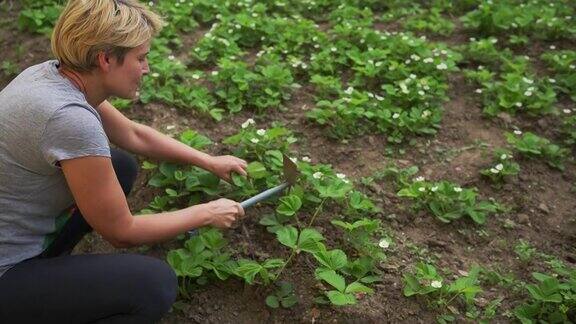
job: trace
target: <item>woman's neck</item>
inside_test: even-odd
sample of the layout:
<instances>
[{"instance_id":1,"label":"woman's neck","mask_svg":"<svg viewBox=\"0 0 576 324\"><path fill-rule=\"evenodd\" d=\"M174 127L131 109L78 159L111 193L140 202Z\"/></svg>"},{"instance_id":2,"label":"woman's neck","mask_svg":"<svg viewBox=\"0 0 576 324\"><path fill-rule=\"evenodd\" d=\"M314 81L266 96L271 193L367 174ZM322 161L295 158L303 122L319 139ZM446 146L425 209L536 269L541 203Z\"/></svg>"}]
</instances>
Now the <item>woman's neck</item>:
<instances>
[{"instance_id":1,"label":"woman's neck","mask_svg":"<svg viewBox=\"0 0 576 324\"><path fill-rule=\"evenodd\" d=\"M58 69L59 73L64 77L71 81L72 84L81 92L82 92L88 103L94 107L96 107L108 97L103 92L98 90L98 86L94 83L90 75L82 74L74 70L61 65Z\"/></svg>"}]
</instances>

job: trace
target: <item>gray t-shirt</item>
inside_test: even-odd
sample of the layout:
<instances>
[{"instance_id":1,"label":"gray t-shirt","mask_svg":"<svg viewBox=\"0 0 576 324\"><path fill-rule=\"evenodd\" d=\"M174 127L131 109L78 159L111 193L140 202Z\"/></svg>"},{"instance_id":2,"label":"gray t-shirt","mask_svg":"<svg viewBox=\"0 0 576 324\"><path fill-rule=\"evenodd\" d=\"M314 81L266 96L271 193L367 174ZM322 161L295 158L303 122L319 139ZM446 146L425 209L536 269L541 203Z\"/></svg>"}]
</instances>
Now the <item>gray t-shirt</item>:
<instances>
[{"instance_id":1,"label":"gray t-shirt","mask_svg":"<svg viewBox=\"0 0 576 324\"><path fill-rule=\"evenodd\" d=\"M88 156L103 156L110 157L110 147L99 114L86 100L84 96L70 81L59 74L57 69L58 61L48 61L28 68L16 77L9 85L0 92L0 276L17 263L38 255L47 248L69 216L74 205L74 201L58 161Z\"/></svg>"}]
</instances>

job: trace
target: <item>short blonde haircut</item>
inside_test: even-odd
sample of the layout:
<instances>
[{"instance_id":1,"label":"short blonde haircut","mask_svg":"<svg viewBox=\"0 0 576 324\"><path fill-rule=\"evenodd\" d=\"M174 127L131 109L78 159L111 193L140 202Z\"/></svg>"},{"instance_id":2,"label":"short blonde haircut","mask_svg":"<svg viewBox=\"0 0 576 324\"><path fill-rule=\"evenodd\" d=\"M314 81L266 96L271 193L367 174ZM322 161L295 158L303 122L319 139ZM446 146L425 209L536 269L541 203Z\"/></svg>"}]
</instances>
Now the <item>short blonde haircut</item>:
<instances>
[{"instance_id":1,"label":"short blonde haircut","mask_svg":"<svg viewBox=\"0 0 576 324\"><path fill-rule=\"evenodd\" d=\"M52 52L62 65L80 72L89 72L96 67L97 54L103 51L116 57L122 65L126 53L131 49L137 47L152 39L162 29L164 22L161 17L136 0L69 0L59 18L53 31L51 42Z\"/></svg>"}]
</instances>

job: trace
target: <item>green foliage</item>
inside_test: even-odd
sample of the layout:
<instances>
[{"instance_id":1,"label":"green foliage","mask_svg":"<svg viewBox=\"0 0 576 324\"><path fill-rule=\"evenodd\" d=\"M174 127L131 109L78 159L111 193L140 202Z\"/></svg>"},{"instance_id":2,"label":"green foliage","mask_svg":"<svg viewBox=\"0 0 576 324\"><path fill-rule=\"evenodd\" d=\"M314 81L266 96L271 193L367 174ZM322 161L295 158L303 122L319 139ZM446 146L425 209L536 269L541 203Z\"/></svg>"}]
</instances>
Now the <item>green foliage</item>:
<instances>
[{"instance_id":1,"label":"green foliage","mask_svg":"<svg viewBox=\"0 0 576 324\"><path fill-rule=\"evenodd\" d=\"M518 243L514 248L514 251L518 256L522 262L528 262L532 260L536 253L536 249L530 245L527 241L521 239Z\"/></svg>"},{"instance_id":2,"label":"green foliage","mask_svg":"<svg viewBox=\"0 0 576 324\"><path fill-rule=\"evenodd\" d=\"M279 281L281 282L276 282L277 290L272 294L266 297L266 305L272 308L278 308L281 306L284 308L289 308L293 306L299 302L294 292L294 288L292 284L288 282L283 282Z\"/></svg>"},{"instance_id":3,"label":"green foliage","mask_svg":"<svg viewBox=\"0 0 576 324\"><path fill-rule=\"evenodd\" d=\"M551 3L547 1L537 0L532 1L497 1L483 2L474 10L464 15L461 19L465 27L470 30L486 35L504 35L508 34L523 35L540 39L574 39L576 32L576 25L571 17L574 13L574 8L566 1L555 1Z\"/></svg>"},{"instance_id":4,"label":"green foliage","mask_svg":"<svg viewBox=\"0 0 576 324\"><path fill-rule=\"evenodd\" d=\"M542 322L553 323L567 323L573 321L574 317L574 310L576 307L576 270L571 270L567 277L561 278L536 272L532 274L537 283L526 286L530 299L514 309L514 314L518 320L525 324Z\"/></svg>"},{"instance_id":5,"label":"green foliage","mask_svg":"<svg viewBox=\"0 0 576 324\"><path fill-rule=\"evenodd\" d=\"M58 18L63 7L60 1L48 0L34 1L26 0L22 2L23 8L18 17L18 27L22 30L40 34L49 35L51 32Z\"/></svg>"},{"instance_id":6,"label":"green foliage","mask_svg":"<svg viewBox=\"0 0 576 324\"><path fill-rule=\"evenodd\" d=\"M568 150L550 142L548 139L541 137L530 132L525 132L522 136L506 132L505 135L509 143L522 155L532 158L541 158L545 160L547 164L554 168L561 170L564 170L563 162L568 154Z\"/></svg>"},{"instance_id":7,"label":"green foliage","mask_svg":"<svg viewBox=\"0 0 576 324\"><path fill-rule=\"evenodd\" d=\"M467 275L458 278L450 284L441 276L433 265L420 262L416 265L415 272L404 274L404 295L407 297L418 295L424 296L429 300L431 304L442 309L451 309L452 303L455 299L460 299L469 307L473 306L475 296L482 291L478 279L480 268L474 265Z\"/></svg>"},{"instance_id":8,"label":"green foliage","mask_svg":"<svg viewBox=\"0 0 576 324\"><path fill-rule=\"evenodd\" d=\"M494 156L492 166L489 167L480 171L481 174L489 179L495 183L500 183L504 182L507 177L516 175L520 172L520 167L518 163L514 162L512 153L507 150L503 149L496 149L493 154Z\"/></svg>"},{"instance_id":9,"label":"green foliage","mask_svg":"<svg viewBox=\"0 0 576 324\"><path fill-rule=\"evenodd\" d=\"M572 100L576 102L576 51L568 50L562 51L547 51L541 55L542 60L546 63L554 74L552 79L548 81L554 83L555 88L569 96Z\"/></svg>"},{"instance_id":10,"label":"green foliage","mask_svg":"<svg viewBox=\"0 0 576 324\"><path fill-rule=\"evenodd\" d=\"M414 180L411 184L405 186L398 192L398 196L403 197L407 197L416 200L417 204L417 208L425 207L440 220L447 223L465 216L470 217L476 224L484 224L488 215L495 212L499 209L498 205L488 201L483 201L477 202L477 193L475 188L471 189L463 188L456 184L446 181L431 183L419 178Z\"/></svg>"}]
</instances>

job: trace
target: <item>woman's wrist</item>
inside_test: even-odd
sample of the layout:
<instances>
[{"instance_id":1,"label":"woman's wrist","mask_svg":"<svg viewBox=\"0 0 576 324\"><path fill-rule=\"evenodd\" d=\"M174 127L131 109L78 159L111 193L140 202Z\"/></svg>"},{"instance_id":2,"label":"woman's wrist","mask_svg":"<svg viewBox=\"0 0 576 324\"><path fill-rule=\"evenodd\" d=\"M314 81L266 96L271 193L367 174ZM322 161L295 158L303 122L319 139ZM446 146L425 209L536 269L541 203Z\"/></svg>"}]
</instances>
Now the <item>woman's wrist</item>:
<instances>
[{"instance_id":1,"label":"woman's wrist","mask_svg":"<svg viewBox=\"0 0 576 324\"><path fill-rule=\"evenodd\" d=\"M194 220L192 223L194 223L194 224L193 228L197 228L211 225L212 221L212 218L208 209L208 208L207 204L198 204L200 205L195 205L188 208L190 212L190 214Z\"/></svg>"}]
</instances>

